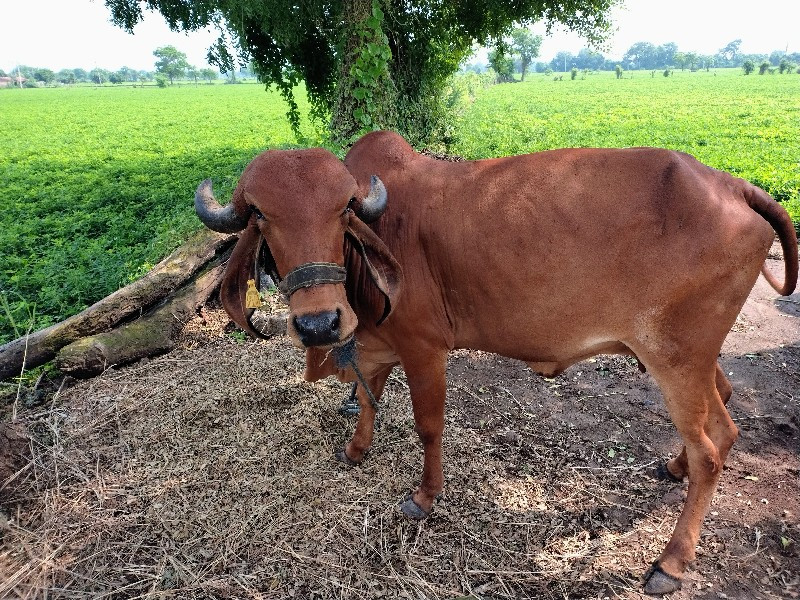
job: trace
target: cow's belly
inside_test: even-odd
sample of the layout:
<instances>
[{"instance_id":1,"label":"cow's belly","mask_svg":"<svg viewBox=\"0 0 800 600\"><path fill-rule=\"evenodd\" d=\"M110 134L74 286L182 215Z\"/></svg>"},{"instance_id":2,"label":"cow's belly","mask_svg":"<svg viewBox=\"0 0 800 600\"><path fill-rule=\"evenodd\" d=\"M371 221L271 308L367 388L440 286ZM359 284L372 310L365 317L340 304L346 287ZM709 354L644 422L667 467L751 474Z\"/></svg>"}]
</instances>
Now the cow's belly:
<instances>
[{"instance_id":1,"label":"cow's belly","mask_svg":"<svg viewBox=\"0 0 800 600\"><path fill-rule=\"evenodd\" d=\"M492 333L472 331L467 335L456 337L456 347L485 351L526 362L536 372L546 376L555 376L577 362L598 354L623 354L635 356L634 352L623 342L608 335L602 336L578 329L568 330L562 327L551 328L549 332L535 327L526 328L519 327L511 330L499 325Z\"/></svg>"}]
</instances>

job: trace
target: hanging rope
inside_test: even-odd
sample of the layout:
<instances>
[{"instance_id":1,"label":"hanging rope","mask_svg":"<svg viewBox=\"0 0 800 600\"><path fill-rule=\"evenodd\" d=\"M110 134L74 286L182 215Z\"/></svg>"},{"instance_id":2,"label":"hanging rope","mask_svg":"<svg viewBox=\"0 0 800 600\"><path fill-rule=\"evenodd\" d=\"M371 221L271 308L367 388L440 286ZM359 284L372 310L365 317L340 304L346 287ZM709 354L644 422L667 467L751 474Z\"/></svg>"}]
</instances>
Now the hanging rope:
<instances>
[{"instance_id":1,"label":"hanging rope","mask_svg":"<svg viewBox=\"0 0 800 600\"><path fill-rule=\"evenodd\" d=\"M357 365L357 351L355 337L352 337L341 345L334 347L332 351L337 368L343 369L349 366L353 369L360 383L367 395L371 405L377 415L376 428L380 428L381 420L381 416L378 403L374 395ZM355 393L357 384L354 384L350 398L352 399Z\"/></svg>"}]
</instances>

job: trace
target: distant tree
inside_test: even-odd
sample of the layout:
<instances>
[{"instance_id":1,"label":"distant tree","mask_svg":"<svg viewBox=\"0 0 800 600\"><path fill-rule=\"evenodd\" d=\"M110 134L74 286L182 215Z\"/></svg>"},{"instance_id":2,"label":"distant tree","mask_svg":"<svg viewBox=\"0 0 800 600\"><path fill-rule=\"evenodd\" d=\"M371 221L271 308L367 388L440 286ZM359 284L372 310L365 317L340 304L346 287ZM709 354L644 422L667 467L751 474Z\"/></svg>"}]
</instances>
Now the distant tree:
<instances>
[{"instance_id":1,"label":"distant tree","mask_svg":"<svg viewBox=\"0 0 800 600\"><path fill-rule=\"evenodd\" d=\"M171 45L156 48L153 53L158 59L155 64L157 72L163 75L169 79L171 85L174 84L174 80L183 76L186 70L189 66L187 59L186 54Z\"/></svg>"},{"instance_id":2,"label":"distant tree","mask_svg":"<svg viewBox=\"0 0 800 600\"><path fill-rule=\"evenodd\" d=\"M64 84L74 84L76 81L76 79L74 71L70 69L61 69L56 75L56 80Z\"/></svg>"},{"instance_id":3,"label":"distant tree","mask_svg":"<svg viewBox=\"0 0 800 600\"><path fill-rule=\"evenodd\" d=\"M729 63L735 61L738 56L740 52L740 48L742 41L741 39L736 39L727 44L726 46L720 49L718 54L724 58Z\"/></svg>"},{"instance_id":4,"label":"distant tree","mask_svg":"<svg viewBox=\"0 0 800 600\"><path fill-rule=\"evenodd\" d=\"M674 57L679 48L673 41L657 47L658 63L656 66L661 67L666 67L670 65L675 64Z\"/></svg>"},{"instance_id":5,"label":"distant tree","mask_svg":"<svg viewBox=\"0 0 800 600\"><path fill-rule=\"evenodd\" d=\"M210 83L219 78L219 73L215 69L211 68L203 68L200 72L200 76L204 79Z\"/></svg>"},{"instance_id":6,"label":"distant tree","mask_svg":"<svg viewBox=\"0 0 800 600\"><path fill-rule=\"evenodd\" d=\"M0 77L9 77L3 69L0 69Z\"/></svg>"},{"instance_id":7,"label":"distant tree","mask_svg":"<svg viewBox=\"0 0 800 600\"><path fill-rule=\"evenodd\" d=\"M673 56L673 61L675 65L679 67L682 71L684 70L687 62L685 53L681 52L676 52Z\"/></svg>"},{"instance_id":8,"label":"distant tree","mask_svg":"<svg viewBox=\"0 0 800 600\"><path fill-rule=\"evenodd\" d=\"M122 76L120 76L119 72L112 72L109 76L109 81L113 84L119 84L123 82L124 80Z\"/></svg>"},{"instance_id":9,"label":"distant tree","mask_svg":"<svg viewBox=\"0 0 800 600\"><path fill-rule=\"evenodd\" d=\"M496 73L497 83L513 82L513 61L510 56L506 53L504 46L498 46L491 51L488 56L489 64Z\"/></svg>"},{"instance_id":10,"label":"distant tree","mask_svg":"<svg viewBox=\"0 0 800 600\"><path fill-rule=\"evenodd\" d=\"M761 75L765 74L769 70L772 65L771 64L768 60L764 60L759 66L759 74Z\"/></svg>"},{"instance_id":11,"label":"distant tree","mask_svg":"<svg viewBox=\"0 0 800 600\"><path fill-rule=\"evenodd\" d=\"M785 57L786 53L781 50L777 50L770 53L769 57L769 61L773 66L778 66L781 60Z\"/></svg>"},{"instance_id":12,"label":"distant tree","mask_svg":"<svg viewBox=\"0 0 800 600\"><path fill-rule=\"evenodd\" d=\"M85 82L89 81L89 76L87 71L81 68L76 68L72 70L76 82Z\"/></svg>"},{"instance_id":13,"label":"distant tree","mask_svg":"<svg viewBox=\"0 0 800 600\"><path fill-rule=\"evenodd\" d=\"M787 74L791 74L797 66L785 57L781 59L779 66L779 73L782 74L786 73Z\"/></svg>"},{"instance_id":14,"label":"distant tree","mask_svg":"<svg viewBox=\"0 0 800 600\"><path fill-rule=\"evenodd\" d=\"M538 35L534 35L531 31L525 28L517 28L511 33L512 41L512 47L515 52L520 58L520 63L521 81L524 81L526 73L533 59L539 56L539 53L542 42L542 36Z\"/></svg>"},{"instance_id":15,"label":"distant tree","mask_svg":"<svg viewBox=\"0 0 800 600\"><path fill-rule=\"evenodd\" d=\"M194 81L196 85L197 85L200 74L199 70L193 65L189 65L186 70L186 74L187 78Z\"/></svg>"},{"instance_id":16,"label":"distant tree","mask_svg":"<svg viewBox=\"0 0 800 600\"><path fill-rule=\"evenodd\" d=\"M576 79L578 74L578 70L577 67L572 67L570 74L571 80L575 80Z\"/></svg>"},{"instance_id":17,"label":"distant tree","mask_svg":"<svg viewBox=\"0 0 800 600\"><path fill-rule=\"evenodd\" d=\"M593 51L588 48L582 48L574 58L574 63L579 69L600 70L604 67L605 60L604 56L599 52Z\"/></svg>"},{"instance_id":18,"label":"distant tree","mask_svg":"<svg viewBox=\"0 0 800 600\"><path fill-rule=\"evenodd\" d=\"M691 71L696 71L697 67L700 57L696 52L685 52L686 62L687 66L689 67Z\"/></svg>"},{"instance_id":19,"label":"distant tree","mask_svg":"<svg viewBox=\"0 0 800 600\"><path fill-rule=\"evenodd\" d=\"M753 60L748 59L743 62L742 68L744 72L745 76L751 74L755 69L755 64Z\"/></svg>"},{"instance_id":20,"label":"distant tree","mask_svg":"<svg viewBox=\"0 0 800 600\"><path fill-rule=\"evenodd\" d=\"M715 57L710 55L701 55L698 60L702 63L702 67L708 72L711 68L715 66Z\"/></svg>"},{"instance_id":21,"label":"distant tree","mask_svg":"<svg viewBox=\"0 0 800 600\"><path fill-rule=\"evenodd\" d=\"M95 68L90 71L88 75L90 81L101 85L106 82L110 80L111 73L107 70L99 68Z\"/></svg>"},{"instance_id":22,"label":"distant tree","mask_svg":"<svg viewBox=\"0 0 800 600\"><path fill-rule=\"evenodd\" d=\"M12 76L17 77L22 77L26 79L34 79L35 68L25 65L16 65L12 70Z\"/></svg>"},{"instance_id":23,"label":"distant tree","mask_svg":"<svg viewBox=\"0 0 800 600\"><path fill-rule=\"evenodd\" d=\"M632 69L651 69L656 67L658 60L658 49L654 44L647 42L637 42L630 47L623 56L623 63L627 63Z\"/></svg>"},{"instance_id":24,"label":"distant tree","mask_svg":"<svg viewBox=\"0 0 800 600\"><path fill-rule=\"evenodd\" d=\"M624 70L622 66L618 63L615 67L615 74L617 79L621 79L623 75Z\"/></svg>"},{"instance_id":25,"label":"distant tree","mask_svg":"<svg viewBox=\"0 0 800 600\"><path fill-rule=\"evenodd\" d=\"M136 82L138 79L138 71L126 66L122 66L116 73L119 79L124 82Z\"/></svg>"},{"instance_id":26,"label":"distant tree","mask_svg":"<svg viewBox=\"0 0 800 600\"><path fill-rule=\"evenodd\" d=\"M42 82L46 84L52 84L56 79L56 75L51 69L41 68L34 71L34 80Z\"/></svg>"},{"instance_id":27,"label":"distant tree","mask_svg":"<svg viewBox=\"0 0 800 600\"><path fill-rule=\"evenodd\" d=\"M569 67L575 62L576 58L572 53L564 51L559 51L551 61L550 65L554 71L562 71L566 73Z\"/></svg>"}]
</instances>

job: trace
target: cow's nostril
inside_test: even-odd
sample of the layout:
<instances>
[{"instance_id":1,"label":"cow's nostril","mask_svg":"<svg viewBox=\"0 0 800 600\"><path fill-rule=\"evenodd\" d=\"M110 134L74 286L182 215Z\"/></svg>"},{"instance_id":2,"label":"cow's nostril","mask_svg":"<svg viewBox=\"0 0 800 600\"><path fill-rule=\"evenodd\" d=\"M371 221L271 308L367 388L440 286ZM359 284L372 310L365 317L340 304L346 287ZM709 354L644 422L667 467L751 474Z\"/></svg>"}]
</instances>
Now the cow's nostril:
<instances>
[{"instance_id":1,"label":"cow's nostril","mask_svg":"<svg viewBox=\"0 0 800 600\"><path fill-rule=\"evenodd\" d=\"M332 344L339 341L340 312L337 310L295 316L293 320L294 327L302 343L306 346L315 346Z\"/></svg>"}]
</instances>

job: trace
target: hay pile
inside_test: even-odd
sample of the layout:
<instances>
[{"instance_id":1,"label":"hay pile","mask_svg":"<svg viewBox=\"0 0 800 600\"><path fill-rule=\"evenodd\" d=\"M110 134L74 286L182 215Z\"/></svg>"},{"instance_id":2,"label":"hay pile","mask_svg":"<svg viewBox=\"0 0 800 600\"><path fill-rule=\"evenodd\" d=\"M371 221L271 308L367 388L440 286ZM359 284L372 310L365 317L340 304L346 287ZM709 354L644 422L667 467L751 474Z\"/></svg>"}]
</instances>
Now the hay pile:
<instances>
[{"instance_id":1,"label":"hay pile","mask_svg":"<svg viewBox=\"0 0 800 600\"><path fill-rule=\"evenodd\" d=\"M591 379L575 368L556 380L541 380L511 361L472 352L458 352L451 363L445 442L445 493L429 520L414 524L398 513L397 503L418 482L422 461L403 375L395 371L382 401L383 424L365 464L352 470L332 458L351 433L354 423L336 412L349 387L331 380L310 384L302 381L303 357L284 337L265 342L238 341L222 331L227 319L217 310L190 324L178 351L74 385L25 415L35 432L32 463L18 475L0 518L0 598L450 598L469 595L488 598L637 598L641 574L665 545L681 506L682 487L654 481L650 471L658 455L672 448L669 424L651 385L623 358L590 363ZM604 408L636 388L641 395L631 404L646 423L639 433L626 416L615 416ZM712 573L751 535L733 532L701 567ZM777 580L764 590L799 590L786 566L774 564ZM712 576L692 572L686 586L705 587Z\"/></svg>"}]
</instances>

